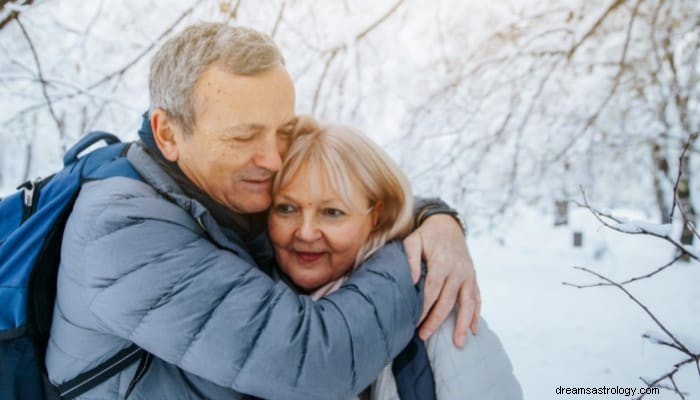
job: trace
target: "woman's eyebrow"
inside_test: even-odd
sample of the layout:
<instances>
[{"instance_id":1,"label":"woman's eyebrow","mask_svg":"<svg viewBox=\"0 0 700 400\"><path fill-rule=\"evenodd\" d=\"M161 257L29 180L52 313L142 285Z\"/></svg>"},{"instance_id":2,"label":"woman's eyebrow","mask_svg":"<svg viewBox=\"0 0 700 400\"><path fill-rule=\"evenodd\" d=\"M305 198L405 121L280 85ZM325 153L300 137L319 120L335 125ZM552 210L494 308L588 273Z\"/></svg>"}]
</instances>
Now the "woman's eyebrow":
<instances>
[{"instance_id":1,"label":"woman's eyebrow","mask_svg":"<svg viewBox=\"0 0 700 400\"><path fill-rule=\"evenodd\" d=\"M340 204L344 206L345 206L344 202L340 199L336 198L327 198L329 199L325 199L318 201L318 204L324 206L331 204ZM297 204L301 204L302 202L288 195L282 193L278 193L279 196L284 198L286 200Z\"/></svg>"},{"instance_id":2,"label":"woman's eyebrow","mask_svg":"<svg viewBox=\"0 0 700 400\"><path fill-rule=\"evenodd\" d=\"M279 196L284 198L286 200L295 203L299 203L299 201L288 195L282 193L278 193Z\"/></svg>"}]
</instances>

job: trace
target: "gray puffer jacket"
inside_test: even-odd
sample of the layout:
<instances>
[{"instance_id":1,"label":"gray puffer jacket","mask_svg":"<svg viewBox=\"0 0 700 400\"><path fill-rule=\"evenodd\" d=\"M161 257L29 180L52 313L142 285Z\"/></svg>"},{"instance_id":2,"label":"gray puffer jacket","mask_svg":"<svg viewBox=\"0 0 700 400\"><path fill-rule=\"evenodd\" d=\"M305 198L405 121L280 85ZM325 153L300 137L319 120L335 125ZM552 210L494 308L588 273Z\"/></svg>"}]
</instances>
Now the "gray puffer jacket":
<instances>
[{"instance_id":1,"label":"gray puffer jacket","mask_svg":"<svg viewBox=\"0 0 700 400\"><path fill-rule=\"evenodd\" d=\"M138 144L130 147L127 158L147 183L120 177L84 184L64 231L56 303L46 364L51 382L58 385L98 365L133 342L156 357L144 378L139 383L129 399L241 399L244 393L268 399L346 399L366 388L411 339L422 306L400 244L393 243L380 250L336 292L316 302L289 289L283 282L275 282L258 269L239 236L226 236L207 210L198 202L184 195L174 182ZM133 365L87 393L81 399L122 399L137 367Z\"/></svg>"}]
</instances>

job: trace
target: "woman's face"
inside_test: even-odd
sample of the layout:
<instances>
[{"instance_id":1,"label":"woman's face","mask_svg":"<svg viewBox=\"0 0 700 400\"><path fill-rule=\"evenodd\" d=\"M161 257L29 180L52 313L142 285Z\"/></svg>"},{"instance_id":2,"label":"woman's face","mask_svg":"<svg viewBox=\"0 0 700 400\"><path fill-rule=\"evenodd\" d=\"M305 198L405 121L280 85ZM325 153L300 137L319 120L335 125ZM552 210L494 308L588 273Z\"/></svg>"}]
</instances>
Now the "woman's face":
<instances>
[{"instance_id":1,"label":"woman's face","mask_svg":"<svg viewBox=\"0 0 700 400\"><path fill-rule=\"evenodd\" d=\"M370 204L359 187L350 194L351 207L345 204L337 193L325 184L326 180L319 172L303 166L287 186L273 194L273 202L268 222L269 232L277 261L282 271L294 281L300 288L311 291L342 276L352 268L356 257L361 247L367 240L376 221L377 210L370 210Z\"/></svg>"}]
</instances>

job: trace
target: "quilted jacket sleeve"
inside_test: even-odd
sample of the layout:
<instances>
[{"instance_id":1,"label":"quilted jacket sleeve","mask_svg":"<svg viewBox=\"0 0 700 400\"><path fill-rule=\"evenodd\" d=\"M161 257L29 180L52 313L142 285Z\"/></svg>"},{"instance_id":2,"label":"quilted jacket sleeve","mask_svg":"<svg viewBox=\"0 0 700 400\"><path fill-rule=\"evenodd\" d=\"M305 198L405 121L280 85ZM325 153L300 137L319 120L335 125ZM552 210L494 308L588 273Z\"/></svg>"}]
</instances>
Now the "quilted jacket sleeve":
<instances>
[{"instance_id":1,"label":"quilted jacket sleeve","mask_svg":"<svg viewBox=\"0 0 700 400\"><path fill-rule=\"evenodd\" d=\"M412 336L422 305L411 282L410 273L401 246L396 243L389 244L364 265L341 289L317 302L296 294L283 283L273 281L245 259L230 251L218 248L183 209L158 197L134 194L125 197L102 187L99 197L84 192L79 200L89 203L94 216L84 259L95 261L85 269L89 307L105 332L130 340L154 355L214 383L245 393L269 399L313 399L346 398L368 386L384 366L402 349Z\"/></svg>"}]
</instances>

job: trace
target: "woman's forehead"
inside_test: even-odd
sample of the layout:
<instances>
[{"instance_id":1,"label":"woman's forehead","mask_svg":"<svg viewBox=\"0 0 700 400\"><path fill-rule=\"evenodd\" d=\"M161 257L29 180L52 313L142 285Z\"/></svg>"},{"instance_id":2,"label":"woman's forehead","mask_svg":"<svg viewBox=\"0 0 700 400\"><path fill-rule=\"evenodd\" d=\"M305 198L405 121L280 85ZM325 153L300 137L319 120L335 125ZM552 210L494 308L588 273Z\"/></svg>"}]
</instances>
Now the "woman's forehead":
<instances>
[{"instance_id":1,"label":"woman's forehead","mask_svg":"<svg viewBox=\"0 0 700 400\"><path fill-rule=\"evenodd\" d=\"M346 174L340 174L334 180L326 169L316 165L311 160L301 165L294 174L287 179L279 188L278 193L287 197L291 197L290 200L311 202L321 205L336 202L341 202L346 206L352 208L361 208L366 200L362 186L354 179Z\"/></svg>"}]
</instances>

